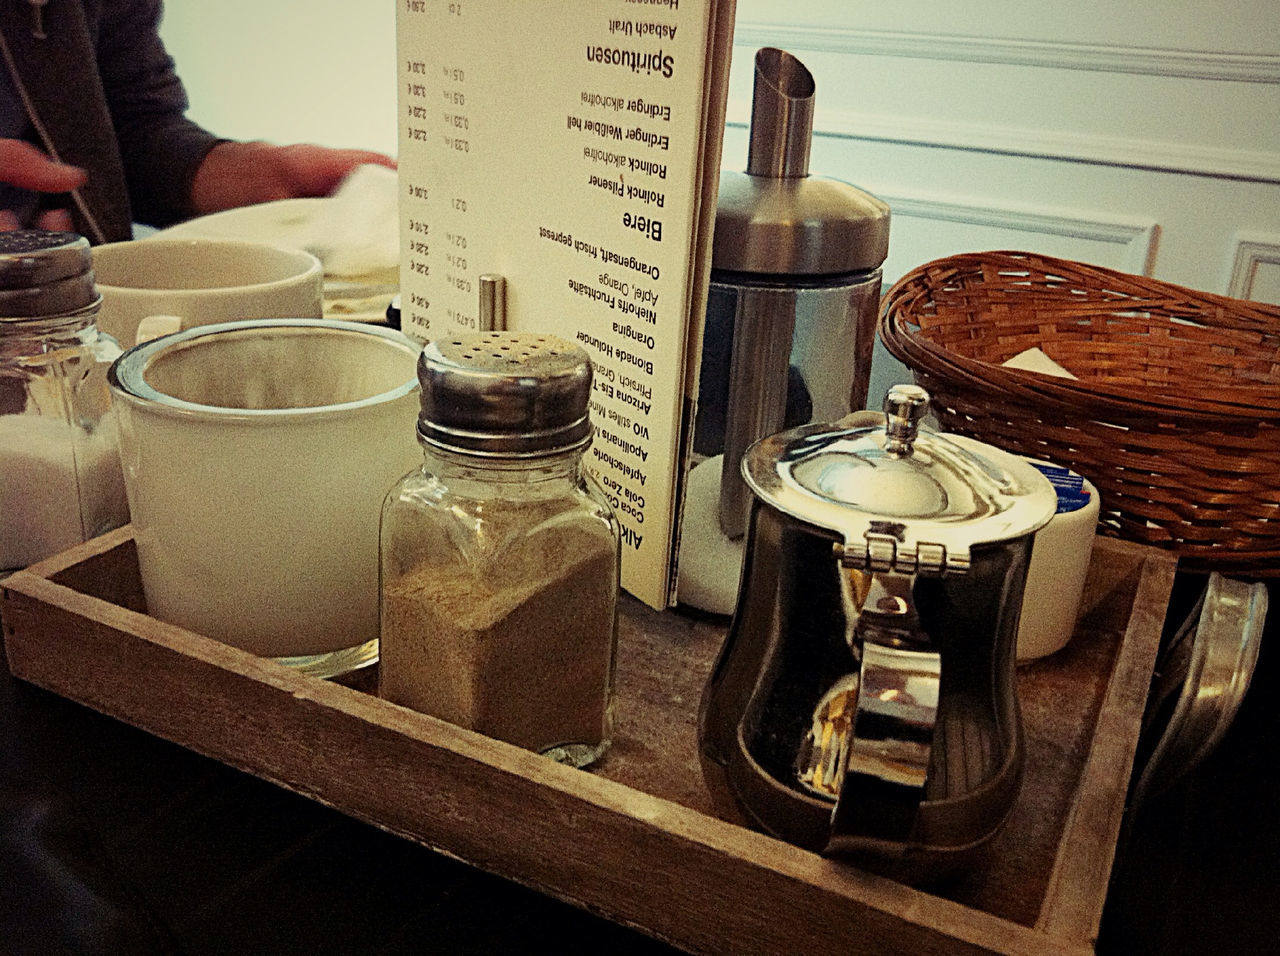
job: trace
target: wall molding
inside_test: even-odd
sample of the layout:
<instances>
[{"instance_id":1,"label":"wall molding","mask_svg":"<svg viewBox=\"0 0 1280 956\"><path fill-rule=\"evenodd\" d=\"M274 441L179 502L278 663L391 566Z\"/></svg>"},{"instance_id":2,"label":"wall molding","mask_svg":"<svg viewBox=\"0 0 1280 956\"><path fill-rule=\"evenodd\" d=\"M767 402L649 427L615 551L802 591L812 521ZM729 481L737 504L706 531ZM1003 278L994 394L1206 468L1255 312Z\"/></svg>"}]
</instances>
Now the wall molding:
<instances>
[{"instance_id":1,"label":"wall molding","mask_svg":"<svg viewBox=\"0 0 1280 956\"><path fill-rule=\"evenodd\" d=\"M781 46L793 52L818 51L852 57L867 55L1145 75L1280 85L1280 55L1061 42L786 25L747 21L735 28L735 47ZM849 110L829 110L819 107L815 120L815 134L870 141L951 149L1280 184L1280 152L1123 136L935 118L904 117ZM750 113L749 92L730 100L728 116L730 126L747 126Z\"/></svg>"},{"instance_id":2,"label":"wall molding","mask_svg":"<svg viewBox=\"0 0 1280 956\"><path fill-rule=\"evenodd\" d=\"M1086 218L1064 214L908 196L883 195L879 197L889 204L893 217L914 218L1001 229L1038 235L1053 235L1121 246L1118 268L1134 274L1152 275L1159 229L1155 221L1134 219ZM1280 245L1274 250L1280 256Z\"/></svg>"},{"instance_id":3,"label":"wall molding","mask_svg":"<svg viewBox=\"0 0 1280 956\"><path fill-rule=\"evenodd\" d=\"M1280 183L1280 153L1092 134L1002 126L986 123L893 117L855 111L827 110L816 115L814 135L927 147L937 147L1050 160L1151 170L1257 182ZM746 129L749 125L750 101L736 98L728 104L728 126Z\"/></svg>"},{"instance_id":4,"label":"wall molding","mask_svg":"<svg viewBox=\"0 0 1280 956\"><path fill-rule=\"evenodd\" d=\"M1252 299L1254 280L1259 266L1270 266L1280 269L1280 234L1265 235L1259 234L1241 234L1236 237L1235 241L1226 294L1234 298Z\"/></svg>"},{"instance_id":5,"label":"wall molding","mask_svg":"<svg viewBox=\"0 0 1280 956\"><path fill-rule=\"evenodd\" d=\"M1116 44L1091 44L1010 38L996 38L925 33L796 26L747 21L735 26L735 45L754 48L766 46L864 56L868 55L1151 75L1182 78L1272 84L1280 84L1280 56L1272 54L1248 54L1223 51L1156 48Z\"/></svg>"}]
</instances>

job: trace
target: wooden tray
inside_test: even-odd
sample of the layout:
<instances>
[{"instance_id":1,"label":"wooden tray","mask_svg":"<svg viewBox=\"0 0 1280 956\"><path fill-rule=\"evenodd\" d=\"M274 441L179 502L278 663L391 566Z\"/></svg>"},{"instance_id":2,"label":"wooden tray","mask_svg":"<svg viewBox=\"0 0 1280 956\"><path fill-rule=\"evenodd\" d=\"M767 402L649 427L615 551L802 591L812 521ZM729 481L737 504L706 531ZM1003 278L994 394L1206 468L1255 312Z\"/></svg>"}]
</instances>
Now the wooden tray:
<instances>
[{"instance_id":1,"label":"wooden tray","mask_svg":"<svg viewBox=\"0 0 1280 956\"><path fill-rule=\"evenodd\" d=\"M1089 952L1096 938L1175 563L1166 552L1110 539L1098 539L1078 631L1063 652L1020 669L1019 686L1028 738L1028 767L1023 796L986 865L960 880L926 893L797 848L715 816L696 758L696 715L701 689L724 634L723 622L646 608L628 597L622 603L619 657L619 727L614 751L592 772L577 771L379 699L368 692L370 672L347 684L314 679L146 616L130 529L125 527L4 579L0 605L9 665L13 675L442 852L632 926L691 951L844 953Z\"/></svg>"}]
</instances>

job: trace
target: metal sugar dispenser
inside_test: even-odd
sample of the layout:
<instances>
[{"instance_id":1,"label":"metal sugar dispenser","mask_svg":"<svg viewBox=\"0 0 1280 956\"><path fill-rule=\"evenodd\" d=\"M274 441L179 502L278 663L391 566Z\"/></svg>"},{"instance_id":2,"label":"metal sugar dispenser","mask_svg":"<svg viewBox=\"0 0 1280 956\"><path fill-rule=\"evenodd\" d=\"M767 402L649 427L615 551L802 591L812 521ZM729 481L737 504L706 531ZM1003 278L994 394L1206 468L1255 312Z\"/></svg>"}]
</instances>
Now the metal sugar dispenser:
<instances>
[{"instance_id":1,"label":"metal sugar dispenser","mask_svg":"<svg viewBox=\"0 0 1280 956\"><path fill-rule=\"evenodd\" d=\"M778 837L818 852L853 856L861 864L909 882L928 882L971 864L1008 817L1021 786L1024 754L1015 678L1016 633L1034 533L1055 514L1057 496L1047 479L1027 461L972 439L919 429L929 398L917 386L896 386L887 396L885 425L861 428L814 424L771 436L748 449L743 468L753 499L742 585L728 636L705 691L700 714L700 753L709 788L725 808Z\"/></svg>"},{"instance_id":2,"label":"metal sugar dispenser","mask_svg":"<svg viewBox=\"0 0 1280 956\"><path fill-rule=\"evenodd\" d=\"M425 463L394 486L383 505L380 547L380 693L387 699L579 767L595 761L607 750L612 739L620 528L607 496L583 468L582 457L593 436L588 409L593 367L584 349L549 335L493 331L437 340L425 346L418 363L422 407L417 430Z\"/></svg>"},{"instance_id":3,"label":"metal sugar dispenser","mask_svg":"<svg viewBox=\"0 0 1280 956\"><path fill-rule=\"evenodd\" d=\"M128 512L106 377L109 364L121 353L117 343L96 327L101 298L95 286L89 242L78 234L37 230L0 232L0 572L20 568L128 522Z\"/></svg>"},{"instance_id":4,"label":"metal sugar dispenser","mask_svg":"<svg viewBox=\"0 0 1280 956\"><path fill-rule=\"evenodd\" d=\"M888 253L890 209L883 201L845 182L809 174L816 83L810 71L792 54L766 47L756 52L749 148L745 172L723 171L720 179L694 449L707 457L723 453L718 509L720 527L731 540L744 534L751 499L738 469L744 451L752 442L783 429L814 421L833 421L865 406L882 280L881 267Z\"/></svg>"}]
</instances>

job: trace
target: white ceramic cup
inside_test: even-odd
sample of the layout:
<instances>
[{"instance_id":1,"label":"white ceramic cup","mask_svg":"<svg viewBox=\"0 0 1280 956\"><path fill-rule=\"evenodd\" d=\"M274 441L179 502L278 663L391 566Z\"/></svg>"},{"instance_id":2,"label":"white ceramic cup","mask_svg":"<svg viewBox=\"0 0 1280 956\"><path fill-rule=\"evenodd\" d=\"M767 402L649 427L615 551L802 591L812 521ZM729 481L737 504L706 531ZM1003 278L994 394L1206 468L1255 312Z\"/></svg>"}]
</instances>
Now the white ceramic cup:
<instances>
[{"instance_id":1,"label":"white ceramic cup","mask_svg":"<svg viewBox=\"0 0 1280 956\"><path fill-rule=\"evenodd\" d=\"M383 497L397 480L422 461L415 430L420 398L415 364L421 347L396 331L366 324L320 320L261 320L196 327L133 347L111 366L109 380L118 417L121 453L144 593L151 616L320 676L330 676L376 660L378 625L378 530Z\"/></svg>"},{"instance_id":2,"label":"white ceramic cup","mask_svg":"<svg viewBox=\"0 0 1280 956\"><path fill-rule=\"evenodd\" d=\"M1089 496L1087 503L1075 510L1057 513L1035 535L1032 554L1029 564L1018 631L1016 656L1019 661L1035 659L1057 652L1068 643L1074 632L1099 520L1100 504L1096 488L1085 479L1082 486Z\"/></svg>"},{"instance_id":3,"label":"white ceramic cup","mask_svg":"<svg viewBox=\"0 0 1280 956\"><path fill-rule=\"evenodd\" d=\"M94 282L103 299L97 325L125 347L161 334L206 324L257 318L320 318L323 310L323 266L315 256L302 250L283 248L261 242L214 239L151 239L104 244L93 249Z\"/></svg>"}]
</instances>

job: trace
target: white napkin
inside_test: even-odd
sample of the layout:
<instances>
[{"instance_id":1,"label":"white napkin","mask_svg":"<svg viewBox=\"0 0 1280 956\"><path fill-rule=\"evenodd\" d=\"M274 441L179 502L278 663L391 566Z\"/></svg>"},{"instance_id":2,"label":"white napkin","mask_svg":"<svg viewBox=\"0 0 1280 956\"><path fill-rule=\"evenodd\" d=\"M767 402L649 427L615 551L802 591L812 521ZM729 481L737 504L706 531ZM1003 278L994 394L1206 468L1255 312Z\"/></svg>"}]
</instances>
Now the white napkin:
<instances>
[{"instance_id":1,"label":"white napkin","mask_svg":"<svg viewBox=\"0 0 1280 956\"><path fill-rule=\"evenodd\" d=\"M1077 377L1052 359L1037 347L1032 347L1021 352L1002 363L1004 367L1008 367L1036 372L1052 376L1075 380Z\"/></svg>"},{"instance_id":2,"label":"white napkin","mask_svg":"<svg viewBox=\"0 0 1280 956\"><path fill-rule=\"evenodd\" d=\"M350 173L317 214L300 227L299 244L322 260L327 277L367 277L399 268L398 176L396 170L374 164L358 166Z\"/></svg>"}]
</instances>

